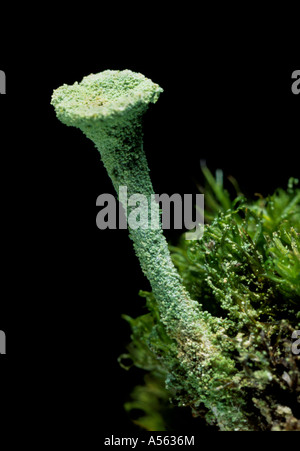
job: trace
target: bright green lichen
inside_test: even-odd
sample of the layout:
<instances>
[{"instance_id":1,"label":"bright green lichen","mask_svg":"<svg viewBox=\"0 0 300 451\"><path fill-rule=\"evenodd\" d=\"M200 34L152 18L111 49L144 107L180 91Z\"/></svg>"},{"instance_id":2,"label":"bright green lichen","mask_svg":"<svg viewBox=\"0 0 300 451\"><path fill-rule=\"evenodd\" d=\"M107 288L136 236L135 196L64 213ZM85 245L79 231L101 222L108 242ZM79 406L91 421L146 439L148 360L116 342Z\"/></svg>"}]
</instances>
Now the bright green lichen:
<instances>
[{"instance_id":1,"label":"bright green lichen","mask_svg":"<svg viewBox=\"0 0 300 451\"><path fill-rule=\"evenodd\" d=\"M161 228L156 230L139 228L129 230L130 237L133 241L135 251L144 273L151 285L157 304L159 317L166 334L173 343L161 356L168 368L167 384L175 390L190 393L192 402L197 402L199 398L213 412L220 426L225 429L246 427L247 418L243 418L243 413L234 415L238 411L232 399L225 399L220 410L219 396L226 398L226 394L221 387L223 380L229 380L233 371L234 363L220 353L219 347L207 323L206 313L201 311L197 302L191 299L171 259L169 250ZM102 161L118 194L121 186L127 186L128 197L137 193L145 195L150 206L153 191L145 154L143 150L142 117L150 102L155 102L161 90L158 85L147 79L142 75L127 71L106 71L102 73L85 77L80 84L76 83L71 86L64 85L53 92L52 100L57 116L63 123L80 128L95 144L100 153ZM154 354L161 352L159 329L154 325L149 337ZM199 386L199 379L216 390L214 397L206 398L203 387Z\"/></svg>"}]
</instances>

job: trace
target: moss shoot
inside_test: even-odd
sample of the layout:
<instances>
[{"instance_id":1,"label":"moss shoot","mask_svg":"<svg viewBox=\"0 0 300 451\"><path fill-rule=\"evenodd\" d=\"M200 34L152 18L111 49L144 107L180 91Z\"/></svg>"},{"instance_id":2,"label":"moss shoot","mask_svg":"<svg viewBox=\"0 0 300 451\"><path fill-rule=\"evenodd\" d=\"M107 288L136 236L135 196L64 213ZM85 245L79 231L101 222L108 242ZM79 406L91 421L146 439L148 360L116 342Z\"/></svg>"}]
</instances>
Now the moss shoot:
<instances>
[{"instance_id":1,"label":"moss shoot","mask_svg":"<svg viewBox=\"0 0 300 451\"><path fill-rule=\"evenodd\" d=\"M125 407L130 412L134 405L145 413L133 421L148 430L161 430L161 423L166 431L172 427L170 419L175 408L180 419L180 413L175 406L189 406L194 416L205 419L208 425L216 425L222 430L285 431L300 430L300 356L292 352L292 333L300 328L300 190L297 186L298 180L290 179L286 190L280 189L268 197L255 200L247 199L240 194L232 200L225 189L219 172L215 178L204 165L203 170L206 181L205 194L207 223L203 237L198 241L186 241L183 237L177 247L170 246L173 261L179 272L186 288L194 299L198 301L203 317L213 336L213 342L219 349L224 362L230 362L232 369L231 374L218 365L197 380L202 395L197 397L185 383L184 374L174 377L173 362L170 356L172 347L160 318L154 293L140 293L146 300L149 313L134 319L124 316L131 326L132 338L126 357L131 359L134 365L149 371L144 386L137 387ZM228 410L223 408L229 403L238 406L239 412L231 412L231 420L227 418ZM224 414L216 420L214 406ZM178 356L174 350L174 359L178 358L178 366L183 356ZM247 417L247 424L239 420ZM234 186L238 188L236 181L232 179ZM154 405L153 396L156 400L156 409Z\"/></svg>"}]
</instances>

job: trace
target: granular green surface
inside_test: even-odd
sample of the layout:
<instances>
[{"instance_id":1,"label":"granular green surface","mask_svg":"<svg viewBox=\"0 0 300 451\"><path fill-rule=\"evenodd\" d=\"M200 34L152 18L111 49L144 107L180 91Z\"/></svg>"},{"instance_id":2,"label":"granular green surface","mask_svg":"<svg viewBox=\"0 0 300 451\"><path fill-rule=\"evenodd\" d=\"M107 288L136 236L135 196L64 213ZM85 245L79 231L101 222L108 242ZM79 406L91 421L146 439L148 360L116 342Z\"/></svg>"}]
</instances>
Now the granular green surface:
<instances>
[{"instance_id":1,"label":"granular green surface","mask_svg":"<svg viewBox=\"0 0 300 451\"><path fill-rule=\"evenodd\" d=\"M151 284L152 294L145 294L150 312L144 317L135 319L127 318L133 329L133 342L130 348L130 355L135 365L150 371L155 380L161 384L159 390L175 403L191 407L195 416L206 410L206 420L223 430L260 430L272 423L272 411L282 405L262 394L270 381L276 377L269 368L263 349L254 346L249 356L256 364L250 381L241 370L241 359L248 359L242 352L248 345L248 334L259 337L265 319L255 310L265 302L264 315L272 322L272 304L268 301L270 293L269 279L264 286L266 267L263 260L274 263L273 255L278 255L277 271L272 277L280 279L287 292L294 287L286 277L284 262L290 260L293 275L297 268L299 253L299 230L289 223L285 232L279 230L280 223L269 220L262 222L262 218L281 214L282 220L286 220L299 204L299 192L280 196L280 212L274 199L269 214L253 207L245 225L237 216L235 204L230 202L224 191L206 172L218 201L223 202L223 209L202 241L178 248L172 259L161 229L130 229L129 234L142 269ZM128 196L138 193L147 196L149 206L154 192L143 147L142 118L150 103L156 102L163 89L144 76L126 70L104 72L87 76L81 82L63 86L54 91L52 100L58 119L65 124L79 128L95 145L117 193L121 186L127 186ZM142 426L155 431L155 424L147 419ZM266 238L266 232L272 223L276 235ZM274 250L260 254L264 241ZM289 359L288 368L297 363ZM300 288L297 276L294 286ZM255 288L250 297L249 293L254 284ZM285 255L284 246L289 246ZM210 290L210 299L206 290ZM280 321L286 317L283 313ZM277 300L275 306L281 305Z\"/></svg>"}]
</instances>

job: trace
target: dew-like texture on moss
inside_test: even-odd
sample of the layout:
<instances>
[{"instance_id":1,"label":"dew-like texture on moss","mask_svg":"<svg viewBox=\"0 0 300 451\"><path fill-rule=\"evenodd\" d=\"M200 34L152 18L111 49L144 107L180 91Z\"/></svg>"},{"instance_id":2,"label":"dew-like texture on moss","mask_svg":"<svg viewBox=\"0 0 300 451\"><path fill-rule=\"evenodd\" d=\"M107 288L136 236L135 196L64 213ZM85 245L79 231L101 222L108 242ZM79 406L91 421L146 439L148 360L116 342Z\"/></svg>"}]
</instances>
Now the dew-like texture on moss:
<instances>
[{"instance_id":1,"label":"dew-like texture on moss","mask_svg":"<svg viewBox=\"0 0 300 451\"><path fill-rule=\"evenodd\" d=\"M170 246L173 260L190 295L198 301L202 317L211 332L210 339L215 346L216 364L210 367L202 363L202 376L194 372L194 379L198 381L197 391L188 383L184 373L179 373L174 361L181 360L186 356L172 354L172 346L167 342L164 332L165 328L157 308L155 293L143 293L150 313L134 319L125 317L132 327L132 341L128 347L128 354L135 365L149 371L154 385L152 389L153 396L164 388L176 406L191 406L194 416L205 417L209 425L216 425L222 430L300 430L300 356L292 352L292 332L300 329L300 190L295 179L290 179L287 190L280 189L265 199L249 200L240 195L232 201L222 185L222 177L217 181L206 167L202 169L208 182L204 192L206 196L206 226L204 235L200 240L190 242L182 239L178 246ZM145 416L135 420L137 424L143 424L152 427L157 414L148 403L144 408ZM161 401L163 397L160 392L159 412L164 412L167 427L167 405ZM143 385L132 394L135 403L142 399ZM133 405L129 401L125 406L129 410ZM146 382L145 389L149 397L149 386ZM154 335L153 330L160 331ZM155 362L155 355L159 356Z\"/></svg>"}]
</instances>

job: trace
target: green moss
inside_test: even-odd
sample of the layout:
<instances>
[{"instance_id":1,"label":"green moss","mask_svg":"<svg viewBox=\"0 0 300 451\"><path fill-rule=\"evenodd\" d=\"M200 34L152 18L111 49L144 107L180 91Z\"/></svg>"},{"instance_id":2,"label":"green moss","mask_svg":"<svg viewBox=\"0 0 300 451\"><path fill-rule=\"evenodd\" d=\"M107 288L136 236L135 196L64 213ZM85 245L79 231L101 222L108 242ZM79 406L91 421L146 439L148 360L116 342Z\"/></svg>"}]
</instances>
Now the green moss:
<instances>
[{"instance_id":1,"label":"green moss","mask_svg":"<svg viewBox=\"0 0 300 451\"><path fill-rule=\"evenodd\" d=\"M209 218L203 237L198 241L186 241L183 237L177 247L170 246L173 261L179 272L186 288L201 307L200 316L213 335L212 343L218 350L215 361L212 357L208 366L202 365L201 374L194 375L195 386L187 383L184 373L180 373L180 364L186 357L176 352L176 343L169 343L165 340L153 293L147 295L150 320L152 324L147 333L148 346L143 349L146 355L151 348L152 356L160 357L155 361L165 374L165 390L172 402L184 406L189 405L194 415L204 416L209 424L217 424L221 430L296 430L299 425L300 407L300 370L299 357L291 353L291 337L293 330L300 329L299 315L300 291L300 191L297 187L297 181L291 179L287 190L280 189L265 199L249 200L240 194L232 201L222 185L222 177L213 177L206 166L203 170L207 183L204 193L208 195L206 218ZM129 348L132 359L136 362L131 350L134 345L142 342L145 336L141 330L139 334L132 336L133 341ZM154 346L150 338L156 329L160 330ZM283 409L290 412L289 418L278 413ZM156 369L154 357L152 367Z\"/></svg>"}]
</instances>

